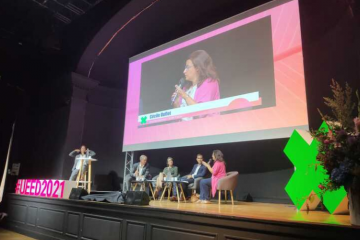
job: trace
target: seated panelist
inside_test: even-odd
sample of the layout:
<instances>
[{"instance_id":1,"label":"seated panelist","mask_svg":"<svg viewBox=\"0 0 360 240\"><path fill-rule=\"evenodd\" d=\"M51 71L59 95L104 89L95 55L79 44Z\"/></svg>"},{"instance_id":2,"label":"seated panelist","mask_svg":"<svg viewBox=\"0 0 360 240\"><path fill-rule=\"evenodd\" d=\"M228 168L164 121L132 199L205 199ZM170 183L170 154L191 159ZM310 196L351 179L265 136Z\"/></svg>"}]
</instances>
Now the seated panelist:
<instances>
[{"instance_id":1,"label":"seated panelist","mask_svg":"<svg viewBox=\"0 0 360 240\"><path fill-rule=\"evenodd\" d=\"M151 178L150 171L150 166L148 162L147 156L143 155L141 155L140 158L140 162L133 164L132 168L130 170L130 174L127 175L126 174L123 188L123 192L127 192L130 189L131 185L131 181L138 179L144 180L147 179Z\"/></svg>"},{"instance_id":2,"label":"seated panelist","mask_svg":"<svg viewBox=\"0 0 360 240\"><path fill-rule=\"evenodd\" d=\"M185 195L187 192L187 188L188 184L194 183L194 181L196 178L203 177L205 176L207 172L207 168L202 164L203 162L203 155L201 154L197 154L197 158L196 159L197 163L193 166L192 170L189 174L184 176L180 178L180 181L185 181L188 183L181 183ZM171 199L173 201L177 201L177 196L176 187L174 184L173 189L173 195Z\"/></svg>"},{"instance_id":3,"label":"seated panelist","mask_svg":"<svg viewBox=\"0 0 360 240\"><path fill-rule=\"evenodd\" d=\"M210 203L211 194L213 197L215 196L218 182L220 179L226 176L226 164L225 162L223 153L219 150L214 150L212 156L212 158L215 162L213 166L211 167L209 163L203 162L202 163L209 171L212 175L211 178L203 179L200 182L200 198L197 203L203 203L207 204Z\"/></svg>"},{"instance_id":4,"label":"seated panelist","mask_svg":"<svg viewBox=\"0 0 360 240\"><path fill-rule=\"evenodd\" d=\"M155 196L156 198L161 190L162 192L163 186L163 182L165 178L170 177L177 177L178 175L178 167L176 166L174 166L174 161L172 157L168 157L167 160L167 167L165 167L163 171L159 173L158 177L156 179L156 183Z\"/></svg>"}]
</instances>

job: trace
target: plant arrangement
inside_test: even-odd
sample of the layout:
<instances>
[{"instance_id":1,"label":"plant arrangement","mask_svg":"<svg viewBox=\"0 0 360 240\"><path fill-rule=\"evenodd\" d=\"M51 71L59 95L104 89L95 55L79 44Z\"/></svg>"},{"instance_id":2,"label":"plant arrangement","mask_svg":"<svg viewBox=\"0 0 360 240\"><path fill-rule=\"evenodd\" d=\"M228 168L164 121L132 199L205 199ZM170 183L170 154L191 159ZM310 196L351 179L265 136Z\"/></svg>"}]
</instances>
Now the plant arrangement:
<instances>
[{"instance_id":1,"label":"plant arrangement","mask_svg":"<svg viewBox=\"0 0 360 240\"><path fill-rule=\"evenodd\" d=\"M324 97L325 103L332 111L333 116L323 115L319 109L319 112L323 120L327 123L328 129L321 128L318 130L312 130L311 134L319 143L318 148L319 152L316 158L318 162L324 169L329 178L319 185L321 192L337 190L344 185L346 191L352 190L358 192L360 191L360 130L360 100L358 91L356 91L357 102L354 102L353 89L346 83L344 88L337 82L332 80L331 86L333 97Z\"/></svg>"}]
</instances>

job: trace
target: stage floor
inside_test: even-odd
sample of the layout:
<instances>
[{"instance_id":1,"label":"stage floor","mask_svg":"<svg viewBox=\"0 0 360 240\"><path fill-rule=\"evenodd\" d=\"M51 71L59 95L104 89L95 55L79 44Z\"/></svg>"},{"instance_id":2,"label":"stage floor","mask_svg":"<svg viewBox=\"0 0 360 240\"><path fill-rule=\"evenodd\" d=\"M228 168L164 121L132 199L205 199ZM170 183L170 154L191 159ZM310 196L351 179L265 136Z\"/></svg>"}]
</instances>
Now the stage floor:
<instances>
[{"instance_id":1,"label":"stage floor","mask_svg":"<svg viewBox=\"0 0 360 240\"><path fill-rule=\"evenodd\" d=\"M180 211L186 212L199 213L209 215L216 215L254 219L258 219L283 222L291 222L313 224L319 224L323 225L330 224L334 225L347 226L351 227L349 215L332 215L325 211L309 211L308 213L305 211L298 211L294 205L248 202L236 202L233 206L229 201L227 204L223 203L220 206L217 201L213 201L212 204L199 204L187 202L188 203L180 202L182 203L168 201L167 199L162 201L150 201L150 206L146 206L146 207Z\"/></svg>"},{"instance_id":2,"label":"stage floor","mask_svg":"<svg viewBox=\"0 0 360 240\"><path fill-rule=\"evenodd\" d=\"M207 239L227 240L234 239L259 239L264 240L287 239L291 240L298 239L358 239L360 228L350 226L350 215L332 215L325 211L313 211L307 212L297 211L294 205L250 202L237 202L232 206L230 202L219 205L216 200L209 204L181 203L167 201L151 201L148 206L125 205L123 204L46 198L8 194L6 200L6 209L9 214L5 224L10 230L40 239L54 240L59 239L105 239L124 240L149 240L186 239L190 240Z\"/></svg>"},{"instance_id":3,"label":"stage floor","mask_svg":"<svg viewBox=\"0 0 360 240\"><path fill-rule=\"evenodd\" d=\"M24 235L11 231L1 228L0 229L0 239L3 240L36 240L36 239L28 237Z\"/></svg>"}]
</instances>

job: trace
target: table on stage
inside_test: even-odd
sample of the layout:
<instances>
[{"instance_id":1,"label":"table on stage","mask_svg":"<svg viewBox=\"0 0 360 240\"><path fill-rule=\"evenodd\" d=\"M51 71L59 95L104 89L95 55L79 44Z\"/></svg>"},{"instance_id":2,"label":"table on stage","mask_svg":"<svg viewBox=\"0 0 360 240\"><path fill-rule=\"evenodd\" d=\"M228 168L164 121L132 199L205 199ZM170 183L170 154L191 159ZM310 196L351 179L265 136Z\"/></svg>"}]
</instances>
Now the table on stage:
<instances>
[{"instance_id":1,"label":"table on stage","mask_svg":"<svg viewBox=\"0 0 360 240\"><path fill-rule=\"evenodd\" d=\"M163 192L160 199L161 202L167 189L168 191L168 199L170 198L170 194L172 189L173 184L175 184L177 194L178 198L178 202L180 203L181 196L182 197L183 197L186 204L186 198L183 190L182 183L184 183L188 184L188 182L187 181L173 180L165 180L164 178L164 184L165 186ZM180 196L179 193L179 187L180 189Z\"/></svg>"},{"instance_id":2,"label":"table on stage","mask_svg":"<svg viewBox=\"0 0 360 240\"><path fill-rule=\"evenodd\" d=\"M84 157L82 158L77 158L81 160L80 169L78 175L76 179L76 187L79 187L79 183L83 183L84 184L83 188L86 189L86 184L88 185L87 188L88 193L90 194L91 190L91 182L92 184L91 177L91 170L92 162L98 161L99 160L89 157ZM81 181L80 180L80 179L83 174L83 167L84 161L87 161L88 163L88 173L87 180Z\"/></svg>"},{"instance_id":3,"label":"table on stage","mask_svg":"<svg viewBox=\"0 0 360 240\"><path fill-rule=\"evenodd\" d=\"M131 181L131 183L133 191L135 191L137 186L140 185L140 191L145 191L146 185L147 184L148 184L150 191L154 200L155 200L155 197L152 185L152 184L157 181L153 180L150 180L147 179L143 180L135 180Z\"/></svg>"}]
</instances>

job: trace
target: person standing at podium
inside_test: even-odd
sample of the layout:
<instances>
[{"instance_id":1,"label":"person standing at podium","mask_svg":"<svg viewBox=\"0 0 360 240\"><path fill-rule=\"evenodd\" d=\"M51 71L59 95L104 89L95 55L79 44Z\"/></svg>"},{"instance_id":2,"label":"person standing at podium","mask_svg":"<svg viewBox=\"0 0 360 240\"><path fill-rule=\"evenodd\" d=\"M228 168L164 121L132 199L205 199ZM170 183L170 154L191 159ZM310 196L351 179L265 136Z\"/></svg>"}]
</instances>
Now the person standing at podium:
<instances>
[{"instance_id":1,"label":"person standing at podium","mask_svg":"<svg viewBox=\"0 0 360 240\"><path fill-rule=\"evenodd\" d=\"M75 181L79 172L81 164L81 159L83 158L95 156L96 154L95 152L89 149L84 145L82 145L80 149L76 149L72 151L69 155L71 157L75 157L74 164L73 166L71 175L69 179L71 181ZM82 173L84 173L86 170L88 163L88 161L83 161Z\"/></svg>"}]
</instances>

